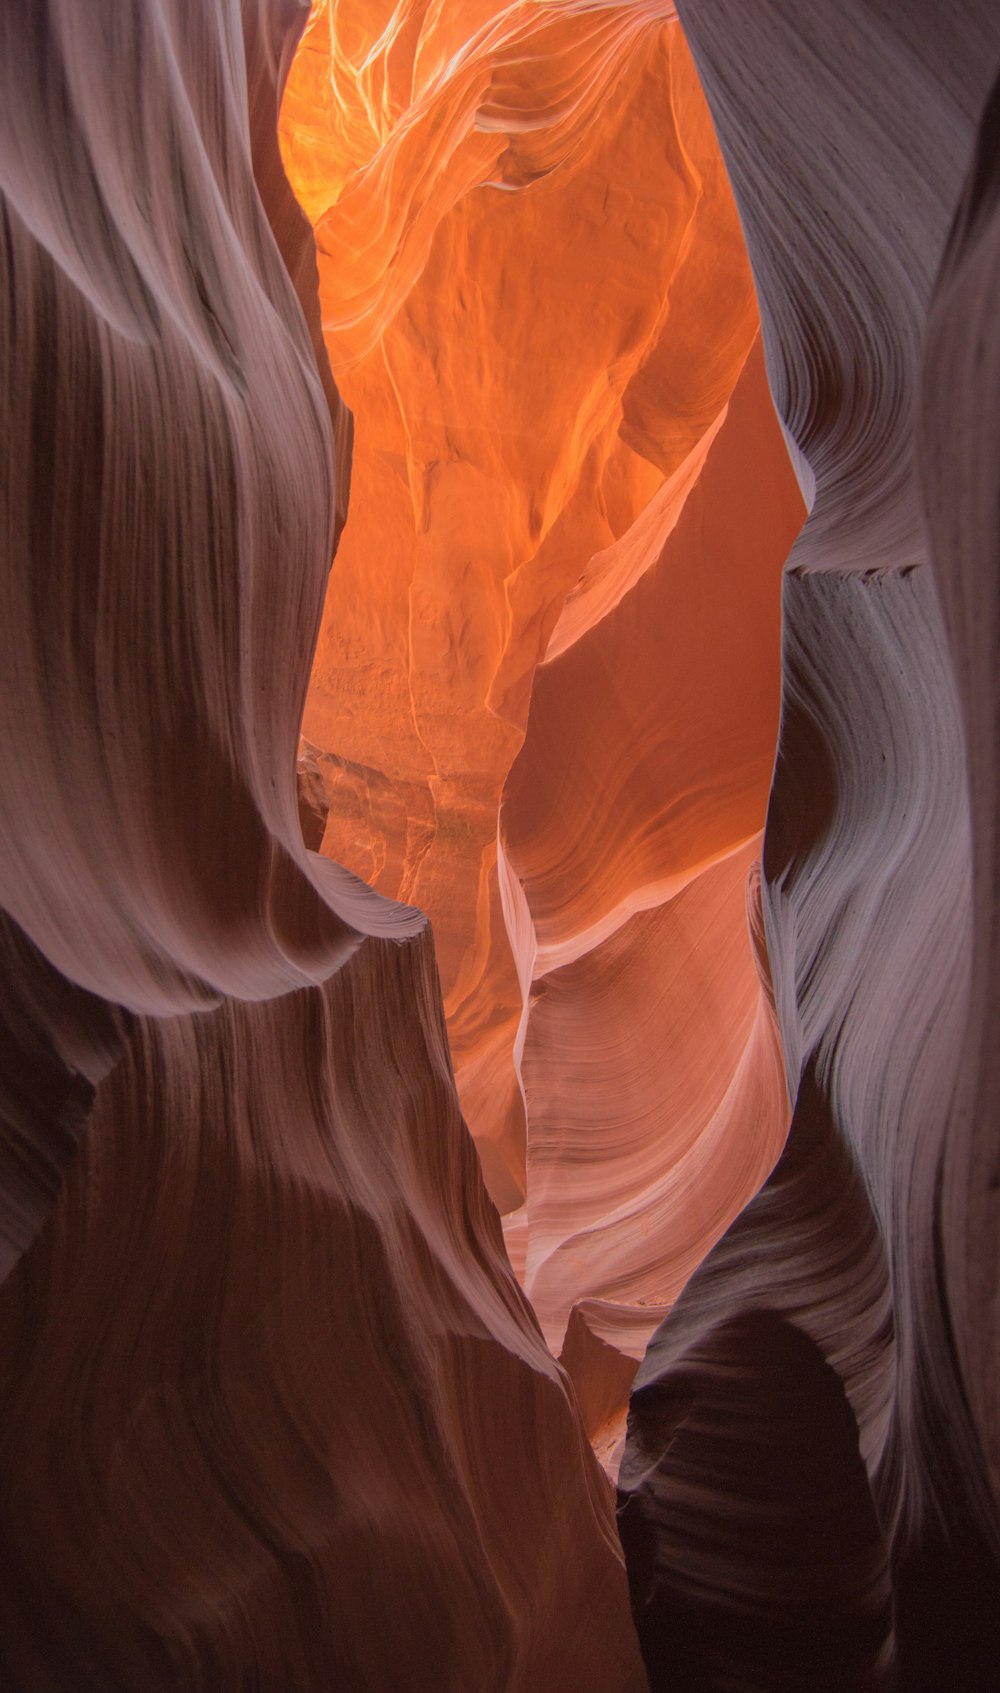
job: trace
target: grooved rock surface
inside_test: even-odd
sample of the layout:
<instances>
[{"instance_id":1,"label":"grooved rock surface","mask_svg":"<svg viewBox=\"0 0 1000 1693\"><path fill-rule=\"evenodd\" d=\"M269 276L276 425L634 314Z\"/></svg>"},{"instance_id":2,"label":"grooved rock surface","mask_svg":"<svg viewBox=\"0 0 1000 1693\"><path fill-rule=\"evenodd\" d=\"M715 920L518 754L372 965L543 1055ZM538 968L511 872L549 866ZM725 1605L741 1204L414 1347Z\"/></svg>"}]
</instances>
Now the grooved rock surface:
<instances>
[{"instance_id":1,"label":"grooved rock surface","mask_svg":"<svg viewBox=\"0 0 1000 1693\"><path fill-rule=\"evenodd\" d=\"M997 442L1000 437L1000 314L1000 83L997 79L981 122L976 153L952 230L929 314L921 402L921 461L936 583L949 635L967 749L973 836L972 968L968 1020L954 1111L955 1128L945 1148L942 1224L950 1319L970 1406L986 1456L995 1497L1000 1500L1000 1149L996 1132L1000 1090L997 1033L1000 955L997 902L998 851L997 734L997 577L1000 570L1000 502L997 491Z\"/></svg>"},{"instance_id":2,"label":"grooved rock surface","mask_svg":"<svg viewBox=\"0 0 1000 1693\"><path fill-rule=\"evenodd\" d=\"M102 1086L69 1179L40 1240L7 1279L0 1296L0 1439L4 1454L0 1654L5 1688L314 1688L642 1689L608 1493L563 1374L543 1345L505 1260L500 1230L454 1095L429 932L406 944L370 941L323 985L249 1005L230 999L212 1012L137 1023L122 1061Z\"/></svg>"},{"instance_id":3,"label":"grooved rock surface","mask_svg":"<svg viewBox=\"0 0 1000 1693\"><path fill-rule=\"evenodd\" d=\"M279 91L305 11L286 0L223 3L15 0L0 11L0 363L5 447L0 685L2 1073L0 1077L0 1683L12 1693L413 1689L641 1693L645 1681L631 1620L610 1491L589 1447L574 1396L513 1277L454 1089L428 923L303 846L295 784L296 741L334 537L345 510L350 429L320 349L311 235L282 174L276 136Z\"/></svg>"},{"instance_id":4,"label":"grooved rock surface","mask_svg":"<svg viewBox=\"0 0 1000 1693\"><path fill-rule=\"evenodd\" d=\"M994 890L997 181L996 103L990 105L963 198L979 115L1000 58L1000 20L994 7L797 6L775 0L750 14L731 0L688 0L680 9L733 180L758 284L771 379L815 502L785 571L782 727L764 845L764 918L794 1118L775 1173L694 1276L650 1345L633 1392L619 1503L635 1611L654 1688L713 1688L992 1688L1000 1659L1000 1522L985 1459L997 1453ZM797 1454L793 1407L814 1420L826 1462ZM816 1543L802 1532L807 1500Z\"/></svg>"},{"instance_id":5,"label":"grooved rock surface","mask_svg":"<svg viewBox=\"0 0 1000 1693\"><path fill-rule=\"evenodd\" d=\"M537 671L526 740L505 787L500 831L511 882L517 876L522 922L512 925L525 984L521 1066L528 1114L526 1211L512 1226L524 1233L525 1283L550 1342L558 1350L574 1302L583 1300L588 1327L638 1362L650 1331L706 1251L771 1171L787 1130L787 1098L767 979L759 903L760 808L769 784L777 725L778 563L799 528L803 508L774 420L759 343L748 358L724 420L682 511L634 587L592 629Z\"/></svg>"},{"instance_id":6,"label":"grooved rock surface","mask_svg":"<svg viewBox=\"0 0 1000 1693\"><path fill-rule=\"evenodd\" d=\"M655 1474L659 1516L655 1532L635 1495L622 1512L621 1531L631 1569L643 1648L659 1679L692 1693L733 1686L767 1687L777 1693L850 1693L885 1687L891 1637L891 1593L886 1549L856 1437L856 1424L839 1377L804 1331L771 1310L749 1311L713 1326L690 1348L659 1390L643 1389L641 1432L631 1440L630 1465L647 1457ZM721 1564L745 1571L738 1591L722 1594L714 1584Z\"/></svg>"},{"instance_id":7,"label":"grooved rock surface","mask_svg":"<svg viewBox=\"0 0 1000 1693\"><path fill-rule=\"evenodd\" d=\"M993 1693L1000 1656L996 663L1000 550L1000 18L990 0L823 1L657 0L229 0L8 0L0 10L0 793L0 1686L22 1693L924 1693Z\"/></svg>"}]
</instances>

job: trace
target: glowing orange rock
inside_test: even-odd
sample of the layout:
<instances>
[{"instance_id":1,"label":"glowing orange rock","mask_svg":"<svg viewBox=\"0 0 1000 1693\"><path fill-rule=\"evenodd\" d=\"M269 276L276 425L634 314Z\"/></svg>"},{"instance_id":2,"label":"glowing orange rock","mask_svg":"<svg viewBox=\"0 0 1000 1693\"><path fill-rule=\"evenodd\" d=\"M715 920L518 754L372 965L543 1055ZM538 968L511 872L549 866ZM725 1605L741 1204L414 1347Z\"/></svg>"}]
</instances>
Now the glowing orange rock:
<instances>
[{"instance_id":1,"label":"glowing orange rock","mask_svg":"<svg viewBox=\"0 0 1000 1693\"><path fill-rule=\"evenodd\" d=\"M697 479L758 326L740 230L702 97L671 7L663 4L421 6L332 2L315 7L288 84L281 131L287 169L316 230L324 333L337 379L358 420L350 518L334 569L303 726L328 800L322 851L432 916L459 1089L495 1199L508 1212L525 1197L525 1116L512 1056L522 1005L497 883L496 828L502 786L522 744L535 668L549 645L560 651L615 605L654 560ZM763 761L744 837L762 824L768 752ZM774 540L772 605L784 545Z\"/></svg>"},{"instance_id":2,"label":"glowing orange rock","mask_svg":"<svg viewBox=\"0 0 1000 1693\"><path fill-rule=\"evenodd\" d=\"M506 785L500 822L525 1003L519 1050L528 1111L526 1208L515 1224L525 1283L548 1338L576 1373L600 1360L580 1347L580 1327L637 1363L652 1330L701 1258L767 1175L783 1143L789 1111L772 1007L757 978L768 974L759 909L759 824L769 785L778 710L778 565L799 527L803 508L772 410L759 345L754 350L682 512L662 542L649 515L650 564L617 606L537 673L525 743ZM748 942L745 888L749 872L757 961Z\"/></svg>"}]
</instances>

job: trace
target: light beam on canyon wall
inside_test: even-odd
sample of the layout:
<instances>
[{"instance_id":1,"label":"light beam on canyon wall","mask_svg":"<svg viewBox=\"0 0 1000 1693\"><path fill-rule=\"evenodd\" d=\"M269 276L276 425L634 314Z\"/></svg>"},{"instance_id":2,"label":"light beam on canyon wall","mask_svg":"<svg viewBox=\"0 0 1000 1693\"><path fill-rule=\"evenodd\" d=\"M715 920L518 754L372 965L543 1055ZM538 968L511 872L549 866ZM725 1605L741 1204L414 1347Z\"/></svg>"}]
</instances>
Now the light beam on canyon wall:
<instances>
[{"instance_id":1,"label":"light beam on canyon wall","mask_svg":"<svg viewBox=\"0 0 1000 1693\"><path fill-rule=\"evenodd\" d=\"M779 573L803 512L766 386L749 264L706 107L672 6L652 3L457 6L322 0L314 9L285 92L281 133L288 175L316 228L323 328L336 380L357 418L350 517L331 578L304 721L303 791L324 853L431 916L460 1096L517 1264L551 1347L564 1350L592 1431L619 1412L646 1339L695 1264L772 1168L788 1122L771 1005L759 984L747 924L777 729Z\"/></svg>"},{"instance_id":2,"label":"light beam on canyon wall","mask_svg":"<svg viewBox=\"0 0 1000 1693\"><path fill-rule=\"evenodd\" d=\"M993 1693L1000 1662L996 658L1000 517L1000 17L993 1L736 0L528 1L200 0L6 0L0 11L0 794L0 1686L18 1693L821 1693Z\"/></svg>"}]
</instances>

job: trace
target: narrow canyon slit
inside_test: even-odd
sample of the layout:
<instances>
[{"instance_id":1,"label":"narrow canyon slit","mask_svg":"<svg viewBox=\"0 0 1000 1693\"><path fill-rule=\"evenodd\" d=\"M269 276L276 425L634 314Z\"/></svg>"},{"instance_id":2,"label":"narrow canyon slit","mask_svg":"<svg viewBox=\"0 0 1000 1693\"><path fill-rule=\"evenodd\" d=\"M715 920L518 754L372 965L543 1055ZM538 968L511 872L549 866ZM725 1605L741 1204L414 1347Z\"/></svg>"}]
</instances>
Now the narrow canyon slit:
<instances>
[{"instance_id":1,"label":"narrow canyon slit","mask_svg":"<svg viewBox=\"0 0 1000 1693\"><path fill-rule=\"evenodd\" d=\"M323 331L336 382L356 418L349 516L333 569L303 724L299 784L310 842L387 894L423 908L432 921L459 1094L515 1264L550 1344L572 1374L591 1437L605 1458L618 1446L631 1378L648 1339L693 1269L774 1166L787 1128L787 1098L767 977L757 868L778 724L780 570L805 513L767 388L753 285L734 202L690 55L670 4L417 6L326 0L313 8L286 86L279 132L287 174L316 231Z\"/></svg>"},{"instance_id":2,"label":"narrow canyon slit","mask_svg":"<svg viewBox=\"0 0 1000 1693\"><path fill-rule=\"evenodd\" d=\"M810 0L480 0L2 0L0 38L0 1689L15 1693L994 1693L1000 1656L1000 958L996 652L1000 643L1000 13L994 0Z\"/></svg>"}]
</instances>

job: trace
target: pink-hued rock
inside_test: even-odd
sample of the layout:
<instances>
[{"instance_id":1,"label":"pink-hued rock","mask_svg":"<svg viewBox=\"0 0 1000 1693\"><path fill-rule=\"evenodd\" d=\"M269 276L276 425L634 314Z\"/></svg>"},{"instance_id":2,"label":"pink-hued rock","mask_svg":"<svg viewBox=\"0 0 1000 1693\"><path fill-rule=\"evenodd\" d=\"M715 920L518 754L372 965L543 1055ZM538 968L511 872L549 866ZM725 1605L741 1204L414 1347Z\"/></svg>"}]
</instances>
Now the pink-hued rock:
<instances>
[{"instance_id":1,"label":"pink-hued rock","mask_svg":"<svg viewBox=\"0 0 1000 1693\"><path fill-rule=\"evenodd\" d=\"M0 1452L0 1683L12 1690L394 1690L640 1693L644 1686L608 1486L589 1447L573 1393L514 1279L455 1092L430 931L422 914L387 900L302 844L296 789L296 742L336 526L343 513L350 432L320 348L309 231L282 176L275 135L280 85L305 9L289 4L136 3L15 0L0 12L2 188L0 331L4 450L0 734L3 1035L0 1086Z\"/></svg>"},{"instance_id":2,"label":"pink-hued rock","mask_svg":"<svg viewBox=\"0 0 1000 1693\"><path fill-rule=\"evenodd\" d=\"M649 1347L633 1392L620 1495L634 1606L653 1687L788 1689L987 1689L997 1678L1000 1527L983 1452L996 1449L995 1119L992 963L995 560L997 556L996 117L989 118L936 294L935 283L1000 50L1000 14L975 0L955 8L769 4L749 11L730 0L688 0L680 9L730 168L757 280L772 384L814 502L785 573L782 728L763 853L765 926L793 1114L787 1147L772 1177L695 1275ZM799 1447L799 1419L809 1419L826 1462Z\"/></svg>"},{"instance_id":3,"label":"pink-hued rock","mask_svg":"<svg viewBox=\"0 0 1000 1693\"><path fill-rule=\"evenodd\" d=\"M132 0L6 0L0 11L0 794L0 1686L21 1693L821 1693L990 1693L1000 1661L997 778L1000 396L1000 17L992 0L813 0L633 0Z\"/></svg>"},{"instance_id":4,"label":"pink-hued rock","mask_svg":"<svg viewBox=\"0 0 1000 1693\"><path fill-rule=\"evenodd\" d=\"M41 1238L7 1279L0 1297L0 1439L4 1454L0 1652L5 1688L81 1686L93 1675L126 1689L265 1687L386 1689L436 1686L639 1691L643 1687L614 1532L610 1492L589 1449L572 1392L537 1332L513 1277L454 1092L429 931L407 943L370 940L323 985L255 1003L228 1000L209 1013L136 1021L123 1059L101 1087L79 1154Z\"/></svg>"},{"instance_id":5,"label":"pink-hued rock","mask_svg":"<svg viewBox=\"0 0 1000 1693\"><path fill-rule=\"evenodd\" d=\"M757 826L770 778L777 725L778 567L801 522L802 504L772 411L759 344L752 353L682 511L649 536L644 572L602 618L537 671L524 746L506 783L501 819L504 860L521 918L510 923L525 988L519 1051L528 1122L525 1284L550 1343L558 1350L575 1300L587 1301L588 1328L638 1362L646 1340L698 1262L767 1176L783 1144L789 1111L772 1007L761 991L747 920L747 878L753 872L753 906L760 928ZM615 1314L595 1329L595 1300ZM762 934L757 953L767 975Z\"/></svg>"},{"instance_id":6,"label":"pink-hued rock","mask_svg":"<svg viewBox=\"0 0 1000 1693\"><path fill-rule=\"evenodd\" d=\"M942 1232L949 1315L969 1405L985 1455L994 1495L1000 1502L1000 1156L996 1128L1000 1106L997 880L1000 868L997 774L997 576L1000 571L1000 503L997 496L997 444L1000 439L1000 312L1000 93L996 82L981 122L977 146L940 271L928 319L921 397L920 458L935 579L948 631L965 736L973 836L972 946L969 1012L950 1133L944 1147Z\"/></svg>"}]
</instances>

